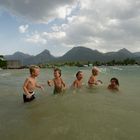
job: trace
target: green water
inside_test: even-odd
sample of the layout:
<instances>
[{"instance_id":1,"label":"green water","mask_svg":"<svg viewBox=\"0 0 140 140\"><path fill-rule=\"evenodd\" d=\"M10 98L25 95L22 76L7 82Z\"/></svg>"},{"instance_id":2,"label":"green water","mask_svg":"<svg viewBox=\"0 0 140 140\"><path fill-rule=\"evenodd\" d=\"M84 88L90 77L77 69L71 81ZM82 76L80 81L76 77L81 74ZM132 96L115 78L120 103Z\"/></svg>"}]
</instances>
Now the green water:
<instances>
[{"instance_id":1,"label":"green water","mask_svg":"<svg viewBox=\"0 0 140 140\"><path fill-rule=\"evenodd\" d=\"M33 102L24 104L22 100L22 85L25 79L29 74L28 70L0 70L0 140L69 140L140 140L140 66L128 66L126 67L100 67L101 72L98 78L104 82L104 84L91 90L86 87L86 86L81 90L74 93L69 89L63 96L53 96L53 89L47 86L45 88L44 93L39 90L36 91L36 98ZM62 77L69 87L75 78L75 74L78 70L82 70L84 73L84 83L86 84L91 72L91 68L62 67ZM109 83L110 78L114 76L118 78L120 82L120 93L113 93L107 90L106 88ZM48 79L52 78L53 71L50 69L42 69L38 81L45 84Z\"/></svg>"}]
</instances>

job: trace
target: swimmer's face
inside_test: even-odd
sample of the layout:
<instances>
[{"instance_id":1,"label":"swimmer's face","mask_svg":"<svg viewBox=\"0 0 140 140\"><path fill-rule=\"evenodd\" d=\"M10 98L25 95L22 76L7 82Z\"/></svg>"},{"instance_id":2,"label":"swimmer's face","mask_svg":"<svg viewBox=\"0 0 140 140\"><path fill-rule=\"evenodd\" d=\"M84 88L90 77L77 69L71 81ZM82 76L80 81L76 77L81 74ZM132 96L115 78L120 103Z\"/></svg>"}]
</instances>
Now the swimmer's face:
<instances>
[{"instance_id":1,"label":"swimmer's face","mask_svg":"<svg viewBox=\"0 0 140 140\"><path fill-rule=\"evenodd\" d=\"M54 76L55 78L59 78L60 76L60 75L59 71L54 71Z\"/></svg>"},{"instance_id":2,"label":"swimmer's face","mask_svg":"<svg viewBox=\"0 0 140 140\"><path fill-rule=\"evenodd\" d=\"M95 69L93 69L92 72L93 75L96 76L99 74L99 71Z\"/></svg>"},{"instance_id":3,"label":"swimmer's face","mask_svg":"<svg viewBox=\"0 0 140 140\"><path fill-rule=\"evenodd\" d=\"M38 68L34 69L34 70L32 74L33 76L37 77L40 73L40 69Z\"/></svg>"},{"instance_id":4,"label":"swimmer's face","mask_svg":"<svg viewBox=\"0 0 140 140\"><path fill-rule=\"evenodd\" d=\"M111 84L112 86L116 86L116 81L115 80L111 80Z\"/></svg>"},{"instance_id":5,"label":"swimmer's face","mask_svg":"<svg viewBox=\"0 0 140 140\"><path fill-rule=\"evenodd\" d=\"M84 73L80 72L77 77L78 81L79 80L83 79L83 74Z\"/></svg>"},{"instance_id":6,"label":"swimmer's face","mask_svg":"<svg viewBox=\"0 0 140 140\"><path fill-rule=\"evenodd\" d=\"M96 75L100 74L99 73L98 69L97 71L96 69Z\"/></svg>"}]
</instances>

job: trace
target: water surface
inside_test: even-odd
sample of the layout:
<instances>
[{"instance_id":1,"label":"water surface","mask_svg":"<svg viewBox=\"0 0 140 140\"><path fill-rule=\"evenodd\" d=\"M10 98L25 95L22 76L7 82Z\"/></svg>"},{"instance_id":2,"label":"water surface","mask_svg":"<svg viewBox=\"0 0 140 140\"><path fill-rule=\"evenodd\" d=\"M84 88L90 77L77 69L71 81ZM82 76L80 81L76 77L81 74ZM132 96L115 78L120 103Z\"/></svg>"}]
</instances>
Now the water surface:
<instances>
[{"instance_id":1,"label":"water surface","mask_svg":"<svg viewBox=\"0 0 140 140\"><path fill-rule=\"evenodd\" d=\"M129 66L125 67L119 66L121 67L100 67L101 72L98 78L104 82L103 86L96 87L92 89L87 89L87 81L91 73L91 68L63 67L62 70L62 76L69 88L75 78L75 74L78 70L82 70L84 73L84 79L85 87L79 91L73 92L69 90L62 96L53 96L53 88L46 86L44 92L36 89L36 100L30 103L24 104L22 100L22 85L25 79L29 74L28 70L0 70L0 140L39 140L37 139L45 140L105 140L139 140L140 138L140 70L140 66ZM107 90L107 86L111 77L117 77L120 82L120 92L116 93L113 93ZM47 80L53 77L53 73L52 69L41 69L40 75L37 81L41 83L46 83Z\"/></svg>"}]
</instances>

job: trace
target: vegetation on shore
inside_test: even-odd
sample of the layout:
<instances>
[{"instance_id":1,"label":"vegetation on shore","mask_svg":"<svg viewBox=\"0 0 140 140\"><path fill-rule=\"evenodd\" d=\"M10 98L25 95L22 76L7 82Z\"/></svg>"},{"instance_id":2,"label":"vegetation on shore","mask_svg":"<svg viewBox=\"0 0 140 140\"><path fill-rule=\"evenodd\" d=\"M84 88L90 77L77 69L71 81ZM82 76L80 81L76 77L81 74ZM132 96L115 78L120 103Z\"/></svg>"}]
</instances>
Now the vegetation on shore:
<instances>
[{"instance_id":1,"label":"vegetation on shore","mask_svg":"<svg viewBox=\"0 0 140 140\"><path fill-rule=\"evenodd\" d=\"M108 66L123 65L123 66L130 65L136 65L134 64L140 65L140 63L136 61L137 60L131 58L127 58L127 59L116 61L115 59L111 61L106 62L96 61L77 61L61 62L52 62L45 64L43 64L39 63L38 66L40 66L42 68L51 68L55 67L68 66L74 66L81 67L96 66L94 65L98 66L102 66L103 65ZM0 68L7 68L7 62L1 54L0 57ZM22 66L19 68L27 68L30 66Z\"/></svg>"},{"instance_id":2,"label":"vegetation on shore","mask_svg":"<svg viewBox=\"0 0 140 140\"><path fill-rule=\"evenodd\" d=\"M6 68L7 66L7 62L8 61L4 60L4 56L0 55L0 68Z\"/></svg>"},{"instance_id":3,"label":"vegetation on shore","mask_svg":"<svg viewBox=\"0 0 140 140\"><path fill-rule=\"evenodd\" d=\"M74 66L81 67L96 66L94 65L98 66L102 66L103 65L108 66L123 65L121 66L132 65L140 65L140 63L139 63L134 59L126 58L128 59L121 60L123 61L118 61L114 60L107 62L103 62L97 61L93 62L87 61L89 62L84 61L80 61L66 62L49 63L47 64L37 64L42 68L46 68L46 67L50 68L54 67L67 66Z\"/></svg>"}]
</instances>

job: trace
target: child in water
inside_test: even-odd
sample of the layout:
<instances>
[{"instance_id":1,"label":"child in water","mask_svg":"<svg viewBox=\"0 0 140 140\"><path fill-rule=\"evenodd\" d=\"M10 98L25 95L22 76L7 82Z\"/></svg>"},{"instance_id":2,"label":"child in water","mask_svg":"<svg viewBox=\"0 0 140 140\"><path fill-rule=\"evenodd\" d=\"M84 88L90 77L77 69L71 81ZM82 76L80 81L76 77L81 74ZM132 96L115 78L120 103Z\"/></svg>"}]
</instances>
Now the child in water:
<instances>
[{"instance_id":1,"label":"child in water","mask_svg":"<svg viewBox=\"0 0 140 140\"><path fill-rule=\"evenodd\" d=\"M54 86L54 94L58 94L59 92L59 94L63 92L66 87L65 83L64 82L61 77L61 70L57 68L55 69L54 70L54 79L50 80L48 80L48 85L50 86Z\"/></svg>"},{"instance_id":2,"label":"child in water","mask_svg":"<svg viewBox=\"0 0 140 140\"><path fill-rule=\"evenodd\" d=\"M41 85L37 84L36 79L37 76L38 78L40 71L40 70L38 66L33 65L29 68L30 74L30 75L25 81L23 87L24 92L23 97L24 102L29 102L35 99L34 92L35 88L39 88L43 89L43 87Z\"/></svg>"},{"instance_id":3,"label":"child in water","mask_svg":"<svg viewBox=\"0 0 140 140\"><path fill-rule=\"evenodd\" d=\"M97 67L93 67L92 72L92 74L89 79L88 82L89 87L94 87L92 86L102 84L102 81L100 80L96 80L96 76L97 77L99 73L99 69Z\"/></svg>"},{"instance_id":4,"label":"child in water","mask_svg":"<svg viewBox=\"0 0 140 140\"><path fill-rule=\"evenodd\" d=\"M78 78L73 82L72 87L75 88L81 88L82 87L83 73L82 71L78 71L76 74L76 78Z\"/></svg>"},{"instance_id":5,"label":"child in water","mask_svg":"<svg viewBox=\"0 0 140 140\"><path fill-rule=\"evenodd\" d=\"M114 78L111 78L109 86L108 84L108 89L116 91L119 91L119 82L117 78L113 77Z\"/></svg>"}]
</instances>

